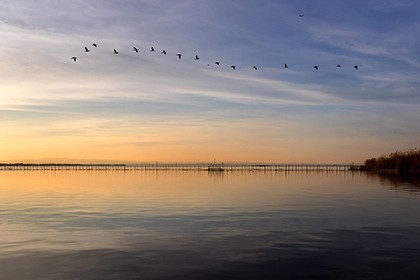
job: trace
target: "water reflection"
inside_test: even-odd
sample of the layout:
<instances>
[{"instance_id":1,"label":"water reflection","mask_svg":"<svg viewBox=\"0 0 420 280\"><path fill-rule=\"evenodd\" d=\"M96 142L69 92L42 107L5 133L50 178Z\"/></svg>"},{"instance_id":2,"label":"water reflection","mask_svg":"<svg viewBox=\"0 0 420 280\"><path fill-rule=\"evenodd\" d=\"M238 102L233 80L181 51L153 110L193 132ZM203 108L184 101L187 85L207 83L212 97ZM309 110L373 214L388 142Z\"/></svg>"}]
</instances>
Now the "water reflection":
<instances>
[{"instance_id":1,"label":"water reflection","mask_svg":"<svg viewBox=\"0 0 420 280\"><path fill-rule=\"evenodd\" d=\"M380 184L387 185L393 190L401 191L405 191L417 194L420 194L420 175L410 174L402 175L395 173L384 173L366 173L366 176L371 177L369 178L379 179Z\"/></svg>"},{"instance_id":2,"label":"water reflection","mask_svg":"<svg viewBox=\"0 0 420 280\"><path fill-rule=\"evenodd\" d=\"M203 172L140 171L130 172L53 172L0 172L0 275L6 279L277 279L357 279L419 279L420 245L417 237L420 233L420 197L406 192L389 191L389 186L395 184L392 180L355 172L226 172L219 174Z\"/></svg>"}]
</instances>

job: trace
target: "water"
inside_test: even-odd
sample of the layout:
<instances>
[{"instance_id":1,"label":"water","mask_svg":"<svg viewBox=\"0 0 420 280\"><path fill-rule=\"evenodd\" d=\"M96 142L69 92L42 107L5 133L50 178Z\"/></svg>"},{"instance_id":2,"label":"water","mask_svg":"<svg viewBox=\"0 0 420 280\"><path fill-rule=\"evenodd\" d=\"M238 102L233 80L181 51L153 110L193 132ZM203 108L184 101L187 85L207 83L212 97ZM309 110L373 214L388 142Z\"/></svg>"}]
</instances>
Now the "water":
<instances>
[{"instance_id":1,"label":"water","mask_svg":"<svg viewBox=\"0 0 420 280\"><path fill-rule=\"evenodd\" d=\"M227 172L221 173L166 171L101 172L83 171L22 171L14 172L2 171L0 175L0 279L420 279L420 184L403 182L357 172Z\"/></svg>"}]
</instances>

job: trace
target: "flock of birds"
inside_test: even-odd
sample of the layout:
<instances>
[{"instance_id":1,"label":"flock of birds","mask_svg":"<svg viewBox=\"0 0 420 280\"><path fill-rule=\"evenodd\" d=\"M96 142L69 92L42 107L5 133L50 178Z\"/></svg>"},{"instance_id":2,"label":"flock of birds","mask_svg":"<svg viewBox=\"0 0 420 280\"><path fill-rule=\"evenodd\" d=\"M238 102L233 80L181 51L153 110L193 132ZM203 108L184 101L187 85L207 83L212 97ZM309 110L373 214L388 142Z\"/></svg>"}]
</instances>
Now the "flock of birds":
<instances>
[{"instance_id":1,"label":"flock of birds","mask_svg":"<svg viewBox=\"0 0 420 280\"><path fill-rule=\"evenodd\" d=\"M134 45L132 49L135 53L139 53L139 48L135 46ZM85 46L84 48L84 52L87 53L92 52L90 51L92 50ZM78 58L77 56L72 56L70 59L76 62ZM177 52L176 56L179 58L177 59L182 59L182 54ZM313 67L316 71L320 69L319 65L314 65ZM285 69L289 68L288 64L284 62L283 68ZM119 51L115 49L113 49L113 54L118 55ZM160 54L166 55L168 55L167 54L166 50L162 50ZM231 69L236 70L237 66L235 65L231 65L230 67ZM220 62L218 61L213 62L216 66L220 66ZM150 52L155 52L155 48L153 46L150 48ZM254 64L251 69L258 70L258 67ZM360 69L358 65L355 65L352 67L356 70ZM197 55L195 55L194 60L200 60L200 57ZM92 47L97 48L98 44L93 42ZM341 64L337 64L335 68L342 68ZM304 14L299 14L299 17L304 17ZM210 66L210 63L206 65Z\"/></svg>"},{"instance_id":2,"label":"flock of birds","mask_svg":"<svg viewBox=\"0 0 420 280\"><path fill-rule=\"evenodd\" d=\"M140 51L138 47L133 46L133 50L136 54ZM84 52L87 53L92 52L90 51L92 50L85 46L84 48ZM77 56L72 56L70 59L76 62L78 58ZM182 59L182 54L177 52L176 56L179 58L177 59ZM201 58L197 55L195 55L193 59L197 61ZM289 68L288 64L284 62L283 68L285 69ZM118 55L119 51L115 49L113 49L113 54ZM315 70L319 70L320 67L317 65L312 66ZM166 50L162 50L160 54L166 55L168 55L167 54ZM235 65L231 65L230 68L234 70L236 70L237 66ZM154 47L153 46L150 48L150 52L154 52L156 51ZM218 66L220 66L220 62L215 60L214 64ZM251 69L258 70L258 67L254 64ZM352 67L356 70L360 69L358 65L355 65ZM98 44L93 42L92 47L97 48ZM341 64L337 64L335 68L342 68ZM210 63L206 65L210 66Z\"/></svg>"}]
</instances>

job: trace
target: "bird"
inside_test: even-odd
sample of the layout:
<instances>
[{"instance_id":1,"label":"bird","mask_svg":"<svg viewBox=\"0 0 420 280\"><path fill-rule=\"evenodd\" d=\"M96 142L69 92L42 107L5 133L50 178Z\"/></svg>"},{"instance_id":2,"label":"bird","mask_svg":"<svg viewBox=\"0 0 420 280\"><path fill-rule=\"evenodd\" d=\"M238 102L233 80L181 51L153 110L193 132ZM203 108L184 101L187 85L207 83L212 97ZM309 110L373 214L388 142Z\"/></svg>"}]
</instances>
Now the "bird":
<instances>
[{"instance_id":1,"label":"bird","mask_svg":"<svg viewBox=\"0 0 420 280\"><path fill-rule=\"evenodd\" d=\"M230 67L234 70L236 70L236 66L234 65L233 65Z\"/></svg>"},{"instance_id":2,"label":"bird","mask_svg":"<svg viewBox=\"0 0 420 280\"><path fill-rule=\"evenodd\" d=\"M90 51L86 46L85 48L85 52L90 52Z\"/></svg>"},{"instance_id":3,"label":"bird","mask_svg":"<svg viewBox=\"0 0 420 280\"><path fill-rule=\"evenodd\" d=\"M319 68L316 64L314 67L317 71Z\"/></svg>"},{"instance_id":4,"label":"bird","mask_svg":"<svg viewBox=\"0 0 420 280\"><path fill-rule=\"evenodd\" d=\"M195 60L199 60L200 58L199 59L198 55L195 55Z\"/></svg>"},{"instance_id":5,"label":"bird","mask_svg":"<svg viewBox=\"0 0 420 280\"><path fill-rule=\"evenodd\" d=\"M257 70L257 67L255 66L252 67L254 68L252 69Z\"/></svg>"},{"instance_id":6,"label":"bird","mask_svg":"<svg viewBox=\"0 0 420 280\"><path fill-rule=\"evenodd\" d=\"M336 65L337 68L341 68L341 65L339 64Z\"/></svg>"},{"instance_id":7,"label":"bird","mask_svg":"<svg viewBox=\"0 0 420 280\"><path fill-rule=\"evenodd\" d=\"M119 52L115 49L113 49L114 54L118 54Z\"/></svg>"},{"instance_id":8,"label":"bird","mask_svg":"<svg viewBox=\"0 0 420 280\"><path fill-rule=\"evenodd\" d=\"M74 56L69 59L72 59L75 63L77 59L77 57Z\"/></svg>"},{"instance_id":9,"label":"bird","mask_svg":"<svg viewBox=\"0 0 420 280\"><path fill-rule=\"evenodd\" d=\"M288 66L285 62L284 67L284 68L288 68Z\"/></svg>"},{"instance_id":10,"label":"bird","mask_svg":"<svg viewBox=\"0 0 420 280\"><path fill-rule=\"evenodd\" d=\"M151 47L150 51L152 52L156 51L154 49L154 47Z\"/></svg>"},{"instance_id":11,"label":"bird","mask_svg":"<svg viewBox=\"0 0 420 280\"><path fill-rule=\"evenodd\" d=\"M163 49L162 54L166 55L167 54L165 50L164 51Z\"/></svg>"},{"instance_id":12,"label":"bird","mask_svg":"<svg viewBox=\"0 0 420 280\"><path fill-rule=\"evenodd\" d=\"M178 53L177 55L180 60L182 56L183 55Z\"/></svg>"},{"instance_id":13,"label":"bird","mask_svg":"<svg viewBox=\"0 0 420 280\"><path fill-rule=\"evenodd\" d=\"M358 69L358 65L354 65L354 67L357 71Z\"/></svg>"},{"instance_id":14,"label":"bird","mask_svg":"<svg viewBox=\"0 0 420 280\"><path fill-rule=\"evenodd\" d=\"M133 47L133 49L137 54L139 50L137 49L139 48Z\"/></svg>"},{"instance_id":15,"label":"bird","mask_svg":"<svg viewBox=\"0 0 420 280\"><path fill-rule=\"evenodd\" d=\"M304 14L299 14L299 18L300 16L301 18L304 17Z\"/></svg>"},{"instance_id":16,"label":"bird","mask_svg":"<svg viewBox=\"0 0 420 280\"><path fill-rule=\"evenodd\" d=\"M217 60L215 63L218 67L220 64Z\"/></svg>"},{"instance_id":17,"label":"bird","mask_svg":"<svg viewBox=\"0 0 420 280\"><path fill-rule=\"evenodd\" d=\"M97 47L99 46L95 43L93 43L92 46L96 48Z\"/></svg>"}]
</instances>

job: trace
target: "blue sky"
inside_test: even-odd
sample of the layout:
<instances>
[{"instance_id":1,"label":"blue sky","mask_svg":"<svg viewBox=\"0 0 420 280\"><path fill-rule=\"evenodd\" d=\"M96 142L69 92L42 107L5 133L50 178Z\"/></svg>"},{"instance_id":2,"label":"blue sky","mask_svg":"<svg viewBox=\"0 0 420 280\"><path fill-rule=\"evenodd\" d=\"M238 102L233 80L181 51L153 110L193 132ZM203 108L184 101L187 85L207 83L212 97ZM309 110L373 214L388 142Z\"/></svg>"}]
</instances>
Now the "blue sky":
<instances>
[{"instance_id":1,"label":"blue sky","mask_svg":"<svg viewBox=\"0 0 420 280\"><path fill-rule=\"evenodd\" d=\"M412 1L138 1L6 1L0 2L0 33L1 37L0 100L1 140L0 156L4 161L25 160L39 161L52 159L142 161L213 161L308 162L360 162L369 157L417 147L420 139L420 81L420 2ZM133 52L133 45L140 49L139 53ZM85 46L92 50L88 53L83 52ZM181 61L175 56L182 52ZM77 63L70 60L77 55ZM156 52L148 51L152 45ZM164 48L168 55L160 54ZM112 54L115 48L120 54ZM200 60L193 60L199 54Z\"/></svg>"}]
</instances>

